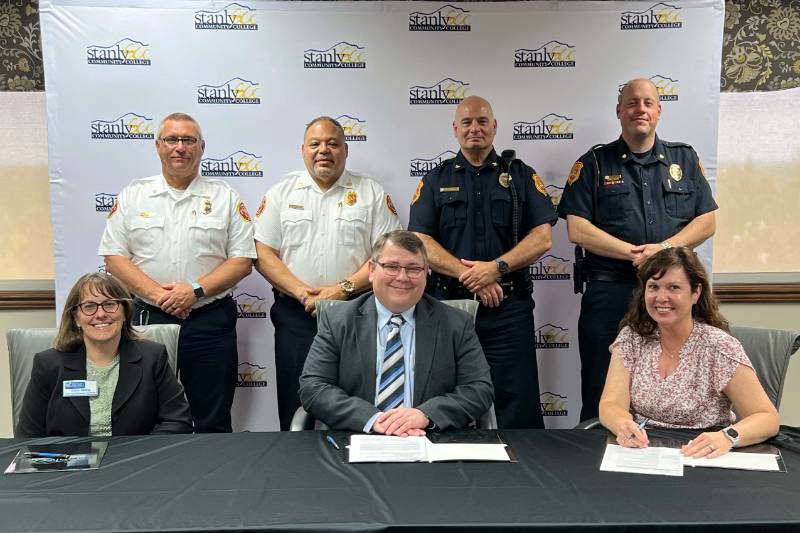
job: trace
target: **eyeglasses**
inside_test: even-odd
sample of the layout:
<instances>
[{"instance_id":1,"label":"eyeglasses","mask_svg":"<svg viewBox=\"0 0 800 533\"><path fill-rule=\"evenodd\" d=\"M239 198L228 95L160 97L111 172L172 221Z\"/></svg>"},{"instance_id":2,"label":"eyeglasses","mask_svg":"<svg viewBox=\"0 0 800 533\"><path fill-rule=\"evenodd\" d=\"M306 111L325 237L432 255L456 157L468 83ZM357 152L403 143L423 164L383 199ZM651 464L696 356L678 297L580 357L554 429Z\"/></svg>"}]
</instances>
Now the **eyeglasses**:
<instances>
[{"instance_id":1,"label":"eyeglasses","mask_svg":"<svg viewBox=\"0 0 800 533\"><path fill-rule=\"evenodd\" d=\"M378 261L374 261L385 271L385 273L391 276L398 276L403 269L408 277L414 279L419 278L427 269L426 267L414 266L402 266L394 264L385 264Z\"/></svg>"},{"instance_id":2,"label":"eyeglasses","mask_svg":"<svg viewBox=\"0 0 800 533\"><path fill-rule=\"evenodd\" d=\"M161 141L165 142L168 146L173 147L178 145L178 143L182 142L184 146L188 147L193 146L197 143L199 139L195 137L180 137L170 136L160 138Z\"/></svg>"},{"instance_id":3,"label":"eyeglasses","mask_svg":"<svg viewBox=\"0 0 800 533\"><path fill-rule=\"evenodd\" d=\"M97 313L98 308L102 307L103 311L110 314L116 312L119 308L121 302L126 300L120 299L109 299L99 304L95 302L83 302L75 305L72 309L78 308L85 316L92 316Z\"/></svg>"}]
</instances>

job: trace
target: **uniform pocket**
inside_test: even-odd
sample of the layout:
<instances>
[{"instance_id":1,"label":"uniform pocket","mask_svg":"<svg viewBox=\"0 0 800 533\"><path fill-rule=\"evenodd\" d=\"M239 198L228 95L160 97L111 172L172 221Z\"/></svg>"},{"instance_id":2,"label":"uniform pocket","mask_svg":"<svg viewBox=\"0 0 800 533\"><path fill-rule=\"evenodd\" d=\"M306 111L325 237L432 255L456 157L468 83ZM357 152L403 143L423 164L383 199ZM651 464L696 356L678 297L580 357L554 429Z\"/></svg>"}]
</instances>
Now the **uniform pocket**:
<instances>
[{"instance_id":1,"label":"uniform pocket","mask_svg":"<svg viewBox=\"0 0 800 533\"><path fill-rule=\"evenodd\" d=\"M687 221L694 216L695 206L694 192L690 182L683 180L680 182L676 182L667 178L662 183L664 195L665 212L671 217Z\"/></svg>"},{"instance_id":2,"label":"uniform pocket","mask_svg":"<svg viewBox=\"0 0 800 533\"><path fill-rule=\"evenodd\" d=\"M336 216L337 234L342 240L342 245L350 247L364 247L364 249L370 249L370 243L367 243L368 237L370 233L367 226L368 220L368 214L366 209L357 207L341 207Z\"/></svg>"},{"instance_id":3,"label":"uniform pocket","mask_svg":"<svg viewBox=\"0 0 800 533\"><path fill-rule=\"evenodd\" d=\"M498 190L496 189L491 191L491 215L494 225L502 227L506 227L511 225L513 206L510 191L504 190Z\"/></svg>"},{"instance_id":4,"label":"uniform pocket","mask_svg":"<svg viewBox=\"0 0 800 533\"><path fill-rule=\"evenodd\" d=\"M130 224L131 246L133 255L143 258L153 258L164 243L164 234L165 218L162 216L155 216L143 217L139 216L134 218Z\"/></svg>"},{"instance_id":5,"label":"uniform pocket","mask_svg":"<svg viewBox=\"0 0 800 533\"><path fill-rule=\"evenodd\" d=\"M212 255L216 256L220 255L224 255L227 245L227 234L223 220L217 217L211 217L203 215L195 218L189 223L189 229L191 241L196 248L197 255L205 256Z\"/></svg>"},{"instance_id":6,"label":"uniform pocket","mask_svg":"<svg viewBox=\"0 0 800 533\"><path fill-rule=\"evenodd\" d=\"M602 186L598 189L597 205L598 217L597 221L599 225L617 225L625 221L627 214L633 207L631 202L633 201L629 188L624 184L620 185Z\"/></svg>"},{"instance_id":7,"label":"uniform pocket","mask_svg":"<svg viewBox=\"0 0 800 533\"><path fill-rule=\"evenodd\" d=\"M282 237L282 243L283 247L288 248L300 247L309 237L313 218L313 214L311 210L286 209L281 211L280 214Z\"/></svg>"},{"instance_id":8,"label":"uniform pocket","mask_svg":"<svg viewBox=\"0 0 800 533\"><path fill-rule=\"evenodd\" d=\"M443 227L454 227L466 225L467 213L467 208L466 193L462 191L443 193L441 196L441 218Z\"/></svg>"}]
</instances>

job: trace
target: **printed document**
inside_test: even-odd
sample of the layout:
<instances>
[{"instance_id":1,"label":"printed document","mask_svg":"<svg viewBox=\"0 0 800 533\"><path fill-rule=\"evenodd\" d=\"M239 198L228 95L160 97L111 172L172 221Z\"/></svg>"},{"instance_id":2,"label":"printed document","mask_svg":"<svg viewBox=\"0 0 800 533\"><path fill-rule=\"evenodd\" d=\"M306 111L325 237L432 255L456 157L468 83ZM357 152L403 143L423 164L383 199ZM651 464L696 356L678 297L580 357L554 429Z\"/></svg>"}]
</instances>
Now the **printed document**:
<instances>
[{"instance_id":1,"label":"printed document","mask_svg":"<svg viewBox=\"0 0 800 533\"><path fill-rule=\"evenodd\" d=\"M374 435L353 435L350 440L349 451L349 463L366 462L428 462L451 461L502 461L507 462L511 460L506 450L506 444L500 443L495 444L449 443L433 443L426 437L405 437Z\"/></svg>"}]
</instances>

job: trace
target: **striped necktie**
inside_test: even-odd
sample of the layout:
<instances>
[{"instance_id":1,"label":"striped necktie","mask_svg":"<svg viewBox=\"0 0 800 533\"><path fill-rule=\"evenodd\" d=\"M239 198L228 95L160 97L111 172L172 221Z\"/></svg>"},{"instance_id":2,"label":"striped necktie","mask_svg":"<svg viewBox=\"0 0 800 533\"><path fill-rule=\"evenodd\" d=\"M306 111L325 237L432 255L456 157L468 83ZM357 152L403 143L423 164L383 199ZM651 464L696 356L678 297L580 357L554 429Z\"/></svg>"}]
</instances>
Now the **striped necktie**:
<instances>
[{"instance_id":1,"label":"striped necktie","mask_svg":"<svg viewBox=\"0 0 800 533\"><path fill-rule=\"evenodd\" d=\"M404 320L400 314L393 314L388 322L389 330L379 376L379 386L375 404L378 409L383 412L402 405L404 400L405 378L404 353L401 339L400 330Z\"/></svg>"}]
</instances>

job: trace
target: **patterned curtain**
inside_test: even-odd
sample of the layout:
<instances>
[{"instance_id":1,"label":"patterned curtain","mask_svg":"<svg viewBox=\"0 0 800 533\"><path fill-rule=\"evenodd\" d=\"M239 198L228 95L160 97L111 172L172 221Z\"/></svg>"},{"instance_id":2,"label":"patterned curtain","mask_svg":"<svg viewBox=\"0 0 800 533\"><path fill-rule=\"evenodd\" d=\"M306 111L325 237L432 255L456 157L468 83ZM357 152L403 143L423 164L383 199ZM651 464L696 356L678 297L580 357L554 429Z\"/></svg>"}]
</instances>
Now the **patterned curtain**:
<instances>
[{"instance_id":1,"label":"patterned curtain","mask_svg":"<svg viewBox=\"0 0 800 533\"><path fill-rule=\"evenodd\" d=\"M730 92L779 90L800 86L800 0L726 0L725 31L723 42L723 63L721 73L721 90ZM0 0L0 91L44 91L44 81L41 50L38 0Z\"/></svg>"}]
</instances>

